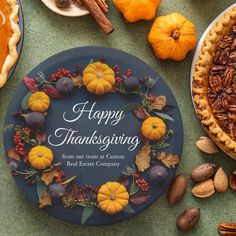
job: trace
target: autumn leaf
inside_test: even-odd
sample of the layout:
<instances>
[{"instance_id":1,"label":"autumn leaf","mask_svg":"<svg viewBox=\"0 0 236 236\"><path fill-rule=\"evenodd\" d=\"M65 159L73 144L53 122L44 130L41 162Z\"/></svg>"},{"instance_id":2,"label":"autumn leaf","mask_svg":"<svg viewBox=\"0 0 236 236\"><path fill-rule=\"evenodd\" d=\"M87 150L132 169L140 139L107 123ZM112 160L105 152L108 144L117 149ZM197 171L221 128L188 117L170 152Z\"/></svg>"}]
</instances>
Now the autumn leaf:
<instances>
[{"instance_id":1,"label":"autumn leaf","mask_svg":"<svg viewBox=\"0 0 236 236\"><path fill-rule=\"evenodd\" d=\"M39 201L39 208L43 208L47 206L50 206L51 204L51 198L48 192L46 191L45 191L42 196L40 200Z\"/></svg>"},{"instance_id":2,"label":"autumn leaf","mask_svg":"<svg viewBox=\"0 0 236 236\"><path fill-rule=\"evenodd\" d=\"M42 181L46 184L44 185L48 185L51 184L54 178L59 176L60 171L61 167L60 169L60 164L54 164L49 170L44 172L41 177Z\"/></svg>"},{"instance_id":3,"label":"autumn leaf","mask_svg":"<svg viewBox=\"0 0 236 236\"><path fill-rule=\"evenodd\" d=\"M132 196L130 197L130 201L134 204L138 205L143 204L148 200L151 196L149 192L144 192L140 191L138 192Z\"/></svg>"},{"instance_id":4,"label":"autumn leaf","mask_svg":"<svg viewBox=\"0 0 236 236\"><path fill-rule=\"evenodd\" d=\"M159 110L159 111L163 109L166 105L166 97L164 96L159 96L155 97L155 98L153 102L150 106L149 109L152 110Z\"/></svg>"},{"instance_id":5,"label":"autumn leaf","mask_svg":"<svg viewBox=\"0 0 236 236\"><path fill-rule=\"evenodd\" d=\"M80 75L79 75L75 77L71 77L73 78L71 79L75 87L79 87L80 88L84 85L83 82L83 77Z\"/></svg>"},{"instance_id":6,"label":"autumn leaf","mask_svg":"<svg viewBox=\"0 0 236 236\"><path fill-rule=\"evenodd\" d=\"M148 118L150 116L146 110L142 107L139 107L137 108L133 111L136 117L142 120L144 120Z\"/></svg>"},{"instance_id":7,"label":"autumn leaf","mask_svg":"<svg viewBox=\"0 0 236 236\"><path fill-rule=\"evenodd\" d=\"M178 156L170 153L162 152L158 154L157 159L161 161L166 167L171 168L175 168L176 166L177 164L178 166L179 160Z\"/></svg>"},{"instance_id":8,"label":"autumn leaf","mask_svg":"<svg viewBox=\"0 0 236 236\"><path fill-rule=\"evenodd\" d=\"M7 155L8 153L8 157L16 161L20 161L21 160L19 155L17 154L13 148L11 148L10 150L9 148Z\"/></svg>"},{"instance_id":9,"label":"autumn leaf","mask_svg":"<svg viewBox=\"0 0 236 236\"><path fill-rule=\"evenodd\" d=\"M137 153L136 158L135 164L137 165L139 171L143 172L150 167L150 163L151 157L150 155L151 151L151 147L149 143L146 143L141 150Z\"/></svg>"}]
</instances>

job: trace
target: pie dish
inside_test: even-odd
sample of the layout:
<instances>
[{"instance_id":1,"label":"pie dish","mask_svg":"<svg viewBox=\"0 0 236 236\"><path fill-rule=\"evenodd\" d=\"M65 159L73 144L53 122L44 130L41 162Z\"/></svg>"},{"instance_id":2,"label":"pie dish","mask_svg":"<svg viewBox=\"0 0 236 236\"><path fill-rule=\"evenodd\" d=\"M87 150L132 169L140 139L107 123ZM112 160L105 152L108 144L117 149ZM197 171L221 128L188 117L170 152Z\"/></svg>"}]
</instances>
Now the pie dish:
<instances>
[{"instance_id":1,"label":"pie dish","mask_svg":"<svg viewBox=\"0 0 236 236\"><path fill-rule=\"evenodd\" d=\"M209 135L223 150L234 158L236 158L236 5L230 9L215 23L206 36L200 50L200 53L196 61L193 73L192 94L196 110L204 127L208 132Z\"/></svg>"},{"instance_id":2,"label":"pie dish","mask_svg":"<svg viewBox=\"0 0 236 236\"><path fill-rule=\"evenodd\" d=\"M0 26L1 24L0 31L1 38L0 45L0 52L1 50L0 59L0 88L2 88L5 84L6 83L9 72L18 59L17 44L19 42L21 34L18 22L19 20L18 14L19 10L19 7L16 0L5 0L0 2Z\"/></svg>"}]
</instances>

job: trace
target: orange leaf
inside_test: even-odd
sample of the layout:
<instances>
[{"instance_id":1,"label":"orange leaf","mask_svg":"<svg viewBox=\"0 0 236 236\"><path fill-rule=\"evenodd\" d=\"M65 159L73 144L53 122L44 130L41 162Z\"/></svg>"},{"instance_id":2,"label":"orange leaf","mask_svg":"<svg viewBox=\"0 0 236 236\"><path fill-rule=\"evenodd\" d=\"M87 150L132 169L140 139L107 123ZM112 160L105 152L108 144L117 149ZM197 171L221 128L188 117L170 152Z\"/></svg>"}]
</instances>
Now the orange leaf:
<instances>
[{"instance_id":1,"label":"orange leaf","mask_svg":"<svg viewBox=\"0 0 236 236\"><path fill-rule=\"evenodd\" d=\"M178 156L170 153L162 152L158 154L157 159L161 161L166 167L171 168L175 168L177 164L178 165L179 164L179 160Z\"/></svg>"},{"instance_id":2,"label":"orange leaf","mask_svg":"<svg viewBox=\"0 0 236 236\"><path fill-rule=\"evenodd\" d=\"M57 165L53 165L51 168L51 169L48 170L43 173L41 177L42 181L46 184L44 185L48 185L51 184L54 178L59 176L60 171L61 167L60 169L60 164L55 164Z\"/></svg>"},{"instance_id":3,"label":"orange leaf","mask_svg":"<svg viewBox=\"0 0 236 236\"><path fill-rule=\"evenodd\" d=\"M146 143L141 150L137 153L136 158L135 164L137 165L139 171L143 172L150 167L150 163L151 157L150 155L151 151L151 147L149 143Z\"/></svg>"},{"instance_id":4,"label":"orange leaf","mask_svg":"<svg viewBox=\"0 0 236 236\"><path fill-rule=\"evenodd\" d=\"M42 196L42 197L39 201L39 208L43 208L47 206L50 206L51 204L51 198L48 192L46 191L45 191Z\"/></svg>"},{"instance_id":5,"label":"orange leaf","mask_svg":"<svg viewBox=\"0 0 236 236\"><path fill-rule=\"evenodd\" d=\"M8 157L16 161L21 161L20 156L15 152L16 151L12 148L8 150Z\"/></svg>"}]
</instances>

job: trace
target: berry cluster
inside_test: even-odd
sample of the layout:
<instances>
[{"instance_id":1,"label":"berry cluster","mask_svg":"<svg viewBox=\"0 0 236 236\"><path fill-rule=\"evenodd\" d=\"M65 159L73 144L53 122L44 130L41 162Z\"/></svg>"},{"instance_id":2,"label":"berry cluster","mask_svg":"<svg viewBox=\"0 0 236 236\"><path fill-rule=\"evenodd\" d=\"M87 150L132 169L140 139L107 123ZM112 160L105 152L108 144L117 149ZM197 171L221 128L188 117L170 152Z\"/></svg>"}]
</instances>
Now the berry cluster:
<instances>
[{"instance_id":1,"label":"berry cluster","mask_svg":"<svg viewBox=\"0 0 236 236\"><path fill-rule=\"evenodd\" d=\"M78 65L74 68L72 75L72 77L75 77L79 75L81 70L81 67L82 66Z\"/></svg>"},{"instance_id":2,"label":"berry cluster","mask_svg":"<svg viewBox=\"0 0 236 236\"><path fill-rule=\"evenodd\" d=\"M154 101L156 97L157 96L155 96L151 94L150 95L149 93L148 98L150 101Z\"/></svg>"},{"instance_id":3,"label":"berry cluster","mask_svg":"<svg viewBox=\"0 0 236 236\"><path fill-rule=\"evenodd\" d=\"M57 178L56 177L56 181L58 184L62 184L62 179L65 175L66 174L62 171L60 171L60 172Z\"/></svg>"},{"instance_id":4,"label":"berry cluster","mask_svg":"<svg viewBox=\"0 0 236 236\"><path fill-rule=\"evenodd\" d=\"M131 68L130 70L129 68L125 74L126 77L130 77L132 74Z\"/></svg>"},{"instance_id":5,"label":"berry cluster","mask_svg":"<svg viewBox=\"0 0 236 236\"><path fill-rule=\"evenodd\" d=\"M60 68L57 72L51 75L50 80L52 81L56 81L61 78L64 77L71 77L71 71L64 68Z\"/></svg>"},{"instance_id":6,"label":"berry cluster","mask_svg":"<svg viewBox=\"0 0 236 236\"><path fill-rule=\"evenodd\" d=\"M30 138L31 130L28 128L24 128L20 130L16 130L16 132L14 136L13 137L13 141L15 145L15 149L16 153L25 158L29 157L28 156L28 155L25 149L26 149L25 146L25 142L24 142L25 140Z\"/></svg>"},{"instance_id":7,"label":"berry cluster","mask_svg":"<svg viewBox=\"0 0 236 236\"><path fill-rule=\"evenodd\" d=\"M120 75L119 74L119 72L120 68L119 65L115 64L117 65L113 66L113 70L114 70L116 76Z\"/></svg>"},{"instance_id":8,"label":"berry cluster","mask_svg":"<svg viewBox=\"0 0 236 236\"><path fill-rule=\"evenodd\" d=\"M149 189L149 185L147 181L145 179L141 178L140 178L139 174L135 173L133 175L134 179L135 177L135 182L138 187L141 191L148 191Z\"/></svg>"}]
</instances>

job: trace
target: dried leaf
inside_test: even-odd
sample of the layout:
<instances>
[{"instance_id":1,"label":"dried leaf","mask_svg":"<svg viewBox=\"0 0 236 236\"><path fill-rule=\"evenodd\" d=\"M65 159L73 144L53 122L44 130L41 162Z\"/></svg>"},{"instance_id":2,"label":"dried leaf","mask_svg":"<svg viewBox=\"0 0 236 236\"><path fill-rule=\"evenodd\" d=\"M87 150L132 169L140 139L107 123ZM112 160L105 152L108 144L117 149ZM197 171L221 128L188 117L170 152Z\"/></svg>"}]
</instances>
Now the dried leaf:
<instances>
[{"instance_id":1,"label":"dried leaf","mask_svg":"<svg viewBox=\"0 0 236 236\"><path fill-rule=\"evenodd\" d=\"M137 153L136 158L135 164L137 165L139 171L143 172L150 167L150 163L151 157L150 155L151 151L151 145L148 144L150 143L146 143L141 150Z\"/></svg>"},{"instance_id":2,"label":"dried leaf","mask_svg":"<svg viewBox=\"0 0 236 236\"><path fill-rule=\"evenodd\" d=\"M166 105L166 97L164 96L159 96L155 97L155 98L152 104L150 105L149 109L152 110L162 110Z\"/></svg>"},{"instance_id":3,"label":"dried leaf","mask_svg":"<svg viewBox=\"0 0 236 236\"><path fill-rule=\"evenodd\" d=\"M64 187L68 186L77 176L76 175L64 181L62 184Z\"/></svg>"},{"instance_id":4,"label":"dried leaf","mask_svg":"<svg viewBox=\"0 0 236 236\"><path fill-rule=\"evenodd\" d=\"M43 208L47 206L50 206L51 204L51 198L48 192L46 191L45 191L42 196L42 197L39 201L39 208Z\"/></svg>"},{"instance_id":5,"label":"dried leaf","mask_svg":"<svg viewBox=\"0 0 236 236\"><path fill-rule=\"evenodd\" d=\"M138 192L132 196L130 197L130 201L135 204L138 205L144 204L151 196L149 192L144 192L140 191Z\"/></svg>"},{"instance_id":6,"label":"dried leaf","mask_svg":"<svg viewBox=\"0 0 236 236\"><path fill-rule=\"evenodd\" d=\"M49 171L45 171L42 175L41 177L42 181L46 184L44 185L48 185L51 184L54 178L59 176L60 170L60 168L61 170L60 165L53 165L51 169Z\"/></svg>"},{"instance_id":7,"label":"dried leaf","mask_svg":"<svg viewBox=\"0 0 236 236\"><path fill-rule=\"evenodd\" d=\"M40 200L45 192L46 190L46 185L40 180L42 179L38 179L37 182L37 189L38 199Z\"/></svg>"},{"instance_id":8,"label":"dried leaf","mask_svg":"<svg viewBox=\"0 0 236 236\"><path fill-rule=\"evenodd\" d=\"M148 118L150 116L146 110L142 107L139 107L133 111L136 117L142 120L144 120Z\"/></svg>"},{"instance_id":9,"label":"dried leaf","mask_svg":"<svg viewBox=\"0 0 236 236\"><path fill-rule=\"evenodd\" d=\"M166 167L171 168L175 168L176 166L177 164L178 166L179 160L178 156L170 153L162 152L158 154L157 159L161 161Z\"/></svg>"},{"instance_id":10,"label":"dried leaf","mask_svg":"<svg viewBox=\"0 0 236 236\"><path fill-rule=\"evenodd\" d=\"M39 89L39 88L35 80L31 78L27 77L26 77L23 79L24 83L29 90L33 93L37 92Z\"/></svg>"},{"instance_id":11,"label":"dried leaf","mask_svg":"<svg viewBox=\"0 0 236 236\"><path fill-rule=\"evenodd\" d=\"M49 84L50 85L44 85L44 92L49 96L55 99L60 99L61 97L61 96L55 87Z\"/></svg>"},{"instance_id":12,"label":"dried leaf","mask_svg":"<svg viewBox=\"0 0 236 236\"><path fill-rule=\"evenodd\" d=\"M73 78L71 79L75 87L79 87L80 88L84 85L83 82L83 77L80 75L79 75L75 77L71 77Z\"/></svg>"},{"instance_id":13,"label":"dried leaf","mask_svg":"<svg viewBox=\"0 0 236 236\"><path fill-rule=\"evenodd\" d=\"M45 143L46 139L46 137L47 137L45 133L41 131L37 131L35 135L35 138L37 142L41 144L44 143Z\"/></svg>"},{"instance_id":14,"label":"dried leaf","mask_svg":"<svg viewBox=\"0 0 236 236\"><path fill-rule=\"evenodd\" d=\"M7 155L8 153L8 157L16 161L21 161L20 156L17 154L13 148L11 148L10 150L9 148Z\"/></svg>"}]
</instances>

